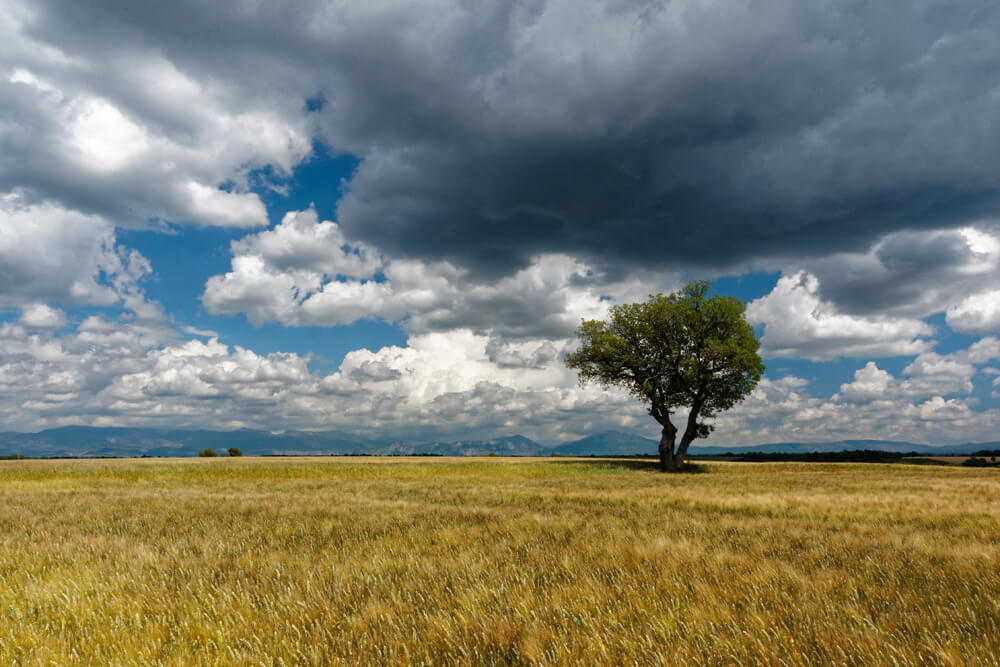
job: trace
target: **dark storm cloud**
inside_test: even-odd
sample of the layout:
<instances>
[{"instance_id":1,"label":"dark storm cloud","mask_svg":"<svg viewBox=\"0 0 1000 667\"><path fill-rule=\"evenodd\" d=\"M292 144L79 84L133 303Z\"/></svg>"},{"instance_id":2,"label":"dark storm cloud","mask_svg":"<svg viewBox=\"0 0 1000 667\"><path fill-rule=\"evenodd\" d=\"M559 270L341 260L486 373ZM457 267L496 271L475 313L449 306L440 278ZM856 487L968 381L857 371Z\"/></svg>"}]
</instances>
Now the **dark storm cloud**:
<instances>
[{"instance_id":1,"label":"dark storm cloud","mask_svg":"<svg viewBox=\"0 0 1000 667\"><path fill-rule=\"evenodd\" d=\"M362 158L337 214L347 237L369 242L394 256L448 259L490 276L509 274L543 251L572 252L613 270L617 265L720 267L775 256L798 257L864 249L889 232L956 225L997 212L1000 196L1000 135L996 121L996 68L1000 54L1000 9L992 2L829 2L817 4L775 0L760 2L508 2L483 10L443 2L417 7L387 3L274 5L198 3L42 2L27 29L34 38L80 55L155 49L192 76L221 85L231 107L289 97L326 99L312 114L321 137L334 148Z\"/></svg>"},{"instance_id":2,"label":"dark storm cloud","mask_svg":"<svg viewBox=\"0 0 1000 667\"><path fill-rule=\"evenodd\" d=\"M488 273L505 273L537 252L559 249L613 264L721 266L771 255L800 256L863 249L888 231L952 225L995 213L998 207L1000 146L993 118L992 66L1000 52L992 30L998 14L984 5L940 10L931 5L838 3L817 11L783 3L672 5L647 11L620 4L604 8L600 26L559 23L559 13L538 12L527 24L505 23L513 47L485 69L455 78L422 72L418 89L389 104L378 89L365 88L353 110L383 109L386 127L398 121L422 128L407 139L389 131L374 136L392 138L366 155L338 212L346 233L371 240L392 253L454 259ZM460 100L446 112L418 115L425 97ZM342 119L334 108L325 120L326 127L340 127ZM526 32L550 45L523 44Z\"/></svg>"},{"instance_id":3,"label":"dark storm cloud","mask_svg":"<svg viewBox=\"0 0 1000 667\"><path fill-rule=\"evenodd\" d=\"M819 291L823 299L835 303L841 312L866 316L884 314L911 317L924 317L944 309L942 304L954 304L969 295L981 292L983 288L996 283L1000 248L997 243L998 231L996 225L981 225L957 230L905 231L890 234L869 251L860 253L843 253L802 263L799 267L819 277Z\"/></svg>"},{"instance_id":4,"label":"dark storm cloud","mask_svg":"<svg viewBox=\"0 0 1000 667\"><path fill-rule=\"evenodd\" d=\"M921 296L938 285L945 285L954 290L964 268L974 260L974 256L961 234L953 233L908 233L891 238L877 249L867 268L857 272L832 270L821 275L821 293L849 312L868 313L884 311L895 305L918 303Z\"/></svg>"}]
</instances>

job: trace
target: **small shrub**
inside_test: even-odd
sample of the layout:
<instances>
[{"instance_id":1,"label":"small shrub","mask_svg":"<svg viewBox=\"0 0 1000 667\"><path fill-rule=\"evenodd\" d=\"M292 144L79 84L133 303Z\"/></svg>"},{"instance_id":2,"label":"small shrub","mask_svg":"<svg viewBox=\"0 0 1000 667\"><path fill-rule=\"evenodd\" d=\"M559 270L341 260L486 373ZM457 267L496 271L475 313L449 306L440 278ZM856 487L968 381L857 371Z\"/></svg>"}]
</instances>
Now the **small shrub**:
<instances>
[{"instance_id":1,"label":"small shrub","mask_svg":"<svg viewBox=\"0 0 1000 667\"><path fill-rule=\"evenodd\" d=\"M215 457L219 455L211 448L208 448L199 452L199 457Z\"/></svg>"},{"instance_id":2,"label":"small shrub","mask_svg":"<svg viewBox=\"0 0 1000 667\"><path fill-rule=\"evenodd\" d=\"M961 465L968 467L989 467L990 463L984 459L976 457L970 457L964 461Z\"/></svg>"},{"instance_id":3,"label":"small shrub","mask_svg":"<svg viewBox=\"0 0 1000 667\"><path fill-rule=\"evenodd\" d=\"M499 455L499 454L495 452L491 452L487 455L490 457L498 457Z\"/></svg>"},{"instance_id":4,"label":"small shrub","mask_svg":"<svg viewBox=\"0 0 1000 667\"><path fill-rule=\"evenodd\" d=\"M229 456L234 457L242 456L242 451L238 448L232 447L228 449L228 452Z\"/></svg>"}]
</instances>

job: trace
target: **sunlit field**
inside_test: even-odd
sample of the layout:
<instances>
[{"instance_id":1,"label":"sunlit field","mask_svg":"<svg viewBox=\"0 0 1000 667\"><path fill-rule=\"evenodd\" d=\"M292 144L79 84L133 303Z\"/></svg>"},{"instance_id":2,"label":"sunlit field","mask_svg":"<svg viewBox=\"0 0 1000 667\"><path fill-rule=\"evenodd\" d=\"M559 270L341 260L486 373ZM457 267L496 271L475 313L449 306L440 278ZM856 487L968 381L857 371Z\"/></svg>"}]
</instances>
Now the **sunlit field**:
<instances>
[{"instance_id":1,"label":"sunlit field","mask_svg":"<svg viewBox=\"0 0 1000 667\"><path fill-rule=\"evenodd\" d=\"M701 463L693 474L661 475L647 462L558 459L221 458L213 460L0 461L0 664L326 664L330 663L595 664L719 663L730 664L998 664L1000 655L1000 470L910 465Z\"/></svg>"}]
</instances>

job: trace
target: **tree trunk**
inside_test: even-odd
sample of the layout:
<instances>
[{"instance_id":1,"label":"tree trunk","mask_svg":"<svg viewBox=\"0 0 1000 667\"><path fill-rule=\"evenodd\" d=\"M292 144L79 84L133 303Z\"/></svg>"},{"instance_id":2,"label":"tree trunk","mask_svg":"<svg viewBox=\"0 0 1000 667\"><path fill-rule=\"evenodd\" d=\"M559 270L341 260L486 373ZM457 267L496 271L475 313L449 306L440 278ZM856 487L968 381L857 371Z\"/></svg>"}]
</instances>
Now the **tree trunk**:
<instances>
[{"instance_id":1,"label":"tree trunk","mask_svg":"<svg viewBox=\"0 0 1000 667\"><path fill-rule=\"evenodd\" d=\"M661 437L658 449L660 462L660 467L663 472L673 471L677 470L674 447L677 430L668 419L666 424L664 424L661 433Z\"/></svg>"},{"instance_id":2,"label":"tree trunk","mask_svg":"<svg viewBox=\"0 0 1000 667\"><path fill-rule=\"evenodd\" d=\"M672 470L677 471L683 467L686 454L693 438L688 439L686 432L681 440L673 457L672 466Z\"/></svg>"},{"instance_id":3,"label":"tree trunk","mask_svg":"<svg viewBox=\"0 0 1000 667\"><path fill-rule=\"evenodd\" d=\"M697 436L699 431L697 421L703 402L700 400L695 400L692 405L688 417L686 427L676 451L673 456L672 466L672 470L676 471L682 468L689 446Z\"/></svg>"}]
</instances>

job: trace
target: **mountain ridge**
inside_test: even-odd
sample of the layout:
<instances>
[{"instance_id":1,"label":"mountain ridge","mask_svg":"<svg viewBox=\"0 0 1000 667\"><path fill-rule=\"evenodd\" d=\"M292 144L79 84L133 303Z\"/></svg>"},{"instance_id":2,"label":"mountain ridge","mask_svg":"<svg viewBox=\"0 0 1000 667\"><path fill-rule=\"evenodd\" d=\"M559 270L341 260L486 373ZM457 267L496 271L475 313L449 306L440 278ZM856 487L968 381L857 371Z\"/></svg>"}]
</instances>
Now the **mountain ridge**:
<instances>
[{"instance_id":1,"label":"mountain ridge","mask_svg":"<svg viewBox=\"0 0 1000 667\"><path fill-rule=\"evenodd\" d=\"M634 434L618 431L608 431L552 446L546 446L521 435L503 436L479 440L436 441L426 442L390 441L360 436L343 431L288 431L279 433L250 429L216 431L204 429L67 426L32 433L0 432L0 456L20 455L28 457L123 457L156 456L176 457L195 456L203 449L211 448L223 453L231 447L239 448L245 455L410 455L481 456L491 454L506 456L612 456L651 455L657 452L657 441ZM766 453L800 454L863 450L931 455L956 455L1000 448L1000 442L967 443L937 446L900 441L868 439L801 442L779 442L740 446L692 445L691 455L708 455Z\"/></svg>"}]
</instances>

